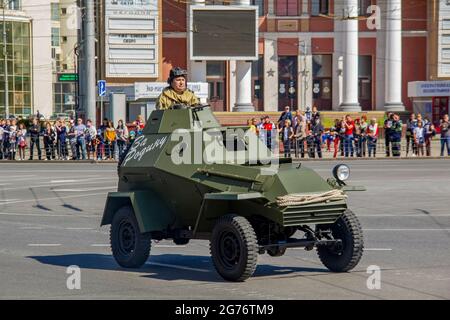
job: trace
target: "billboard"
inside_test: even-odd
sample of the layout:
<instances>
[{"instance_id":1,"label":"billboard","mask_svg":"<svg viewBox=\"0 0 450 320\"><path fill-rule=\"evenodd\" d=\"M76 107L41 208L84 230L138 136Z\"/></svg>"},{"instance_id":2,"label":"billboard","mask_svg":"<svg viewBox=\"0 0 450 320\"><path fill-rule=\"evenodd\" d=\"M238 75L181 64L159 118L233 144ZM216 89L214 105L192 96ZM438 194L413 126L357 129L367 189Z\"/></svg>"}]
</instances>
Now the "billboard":
<instances>
[{"instance_id":1,"label":"billboard","mask_svg":"<svg viewBox=\"0 0 450 320\"><path fill-rule=\"evenodd\" d=\"M254 6L191 6L190 19L190 60L258 60L258 7Z\"/></svg>"},{"instance_id":2,"label":"billboard","mask_svg":"<svg viewBox=\"0 0 450 320\"><path fill-rule=\"evenodd\" d=\"M158 37L159 27L159 15L158 0L105 0L105 26L106 40L105 46L106 78L154 78L158 77L159 41Z\"/></svg>"}]
</instances>

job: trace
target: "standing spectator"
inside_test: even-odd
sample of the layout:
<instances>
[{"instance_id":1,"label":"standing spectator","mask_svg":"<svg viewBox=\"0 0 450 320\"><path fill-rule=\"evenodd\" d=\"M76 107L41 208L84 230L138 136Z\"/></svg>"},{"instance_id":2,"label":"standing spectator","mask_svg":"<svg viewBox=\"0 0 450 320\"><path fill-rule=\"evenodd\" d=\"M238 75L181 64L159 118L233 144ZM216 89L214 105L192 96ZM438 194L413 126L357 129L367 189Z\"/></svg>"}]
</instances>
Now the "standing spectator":
<instances>
[{"instance_id":1,"label":"standing spectator","mask_svg":"<svg viewBox=\"0 0 450 320\"><path fill-rule=\"evenodd\" d=\"M9 138L10 134L9 128L10 128L11 123L10 119L6 119L5 121L3 139L3 155L5 160L9 159L10 142Z\"/></svg>"},{"instance_id":2,"label":"standing spectator","mask_svg":"<svg viewBox=\"0 0 450 320\"><path fill-rule=\"evenodd\" d=\"M316 150L319 158L322 158L322 135L324 131L324 128L319 117L313 118L314 120L311 130L313 138L313 146L312 153L314 159Z\"/></svg>"},{"instance_id":3,"label":"standing spectator","mask_svg":"<svg viewBox=\"0 0 450 320\"><path fill-rule=\"evenodd\" d=\"M285 124L285 120L289 120L291 124L292 122L292 113L290 112L290 108L289 106L285 106L284 112L283 112L278 120L278 128L283 128Z\"/></svg>"},{"instance_id":4,"label":"standing spectator","mask_svg":"<svg viewBox=\"0 0 450 320\"><path fill-rule=\"evenodd\" d=\"M45 128L43 132L44 148L45 148L46 156L45 160L50 160L55 159L55 147L56 133L55 129L51 126L50 122L46 122L45 124Z\"/></svg>"},{"instance_id":5,"label":"standing spectator","mask_svg":"<svg viewBox=\"0 0 450 320\"><path fill-rule=\"evenodd\" d=\"M22 122L20 123L19 124L19 128L17 133L18 141L19 160L23 161L24 159L25 161L25 150L27 143L26 144L26 139L27 131L23 122Z\"/></svg>"},{"instance_id":6,"label":"standing spectator","mask_svg":"<svg viewBox=\"0 0 450 320\"><path fill-rule=\"evenodd\" d=\"M316 119L319 118L320 118L320 112L319 112L317 107L315 104L312 109L311 121L314 125Z\"/></svg>"},{"instance_id":7,"label":"standing spectator","mask_svg":"<svg viewBox=\"0 0 450 320\"><path fill-rule=\"evenodd\" d=\"M368 127L366 133L367 131L368 151L368 156L371 157L373 153L373 157L376 157L376 147L378 139L378 128L377 119L373 118L371 121L370 125Z\"/></svg>"},{"instance_id":8,"label":"standing spectator","mask_svg":"<svg viewBox=\"0 0 450 320\"><path fill-rule=\"evenodd\" d=\"M95 159L95 150L96 144L95 142L97 134L97 131L95 127L90 119L88 119L86 123L86 129L85 133L86 139L87 159L90 160L90 158L92 152L92 158Z\"/></svg>"},{"instance_id":9,"label":"standing spectator","mask_svg":"<svg viewBox=\"0 0 450 320\"><path fill-rule=\"evenodd\" d=\"M118 156L119 160L120 158L125 151L127 147L128 139L129 135L127 126L123 124L123 120L118 120L118 125L116 129L117 149Z\"/></svg>"},{"instance_id":10,"label":"standing spectator","mask_svg":"<svg viewBox=\"0 0 450 320\"><path fill-rule=\"evenodd\" d=\"M332 135L333 139L333 145L334 149L333 158L336 158L340 145L339 147L340 143L341 120L335 118L334 125L330 130L330 134Z\"/></svg>"},{"instance_id":11,"label":"standing spectator","mask_svg":"<svg viewBox=\"0 0 450 320\"><path fill-rule=\"evenodd\" d=\"M281 133L284 149L284 157L286 158L290 158L291 156L291 142L294 135L294 132L291 126L291 123L289 119L285 119L283 126L279 129L280 134Z\"/></svg>"},{"instance_id":12,"label":"standing spectator","mask_svg":"<svg viewBox=\"0 0 450 320\"><path fill-rule=\"evenodd\" d=\"M97 142L96 140L97 146L97 160L101 160L105 159L105 142L104 135L105 137L105 132L108 126L108 119L104 118L101 125L100 126L97 131Z\"/></svg>"},{"instance_id":13,"label":"standing spectator","mask_svg":"<svg viewBox=\"0 0 450 320\"><path fill-rule=\"evenodd\" d=\"M113 121L108 121L108 126L105 131L104 135L105 147L106 159L108 160L112 160L114 155L114 149L116 141L116 131L112 122Z\"/></svg>"},{"instance_id":14,"label":"standing spectator","mask_svg":"<svg viewBox=\"0 0 450 320\"><path fill-rule=\"evenodd\" d=\"M74 120L72 119L69 120L69 125L67 133L67 136L69 143L71 151L71 160L77 160L77 133L76 135Z\"/></svg>"},{"instance_id":15,"label":"standing spectator","mask_svg":"<svg viewBox=\"0 0 450 320\"><path fill-rule=\"evenodd\" d=\"M59 119L56 123L55 127L57 138L57 149L58 159L61 160L67 160L68 156L67 151L66 140L67 132L67 128L64 120Z\"/></svg>"},{"instance_id":16,"label":"standing spectator","mask_svg":"<svg viewBox=\"0 0 450 320\"><path fill-rule=\"evenodd\" d=\"M268 149L269 148L271 151L275 141L271 141L274 140L275 140L274 130L276 130L275 124L274 123L270 121L270 117L269 116L265 116L263 128L264 133L266 142L265 140L265 142Z\"/></svg>"},{"instance_id":17,"label":"standing spectator","mask_svg":"<svg viewBox=\"0 0 450 320\"><path fill-rule=\"evenodd\" d=\"M424 130L425 132L425 142L426 156L431 156L431 144L432 138L436 135L436 131L434 126L431 121L427 118L425 118Z\"/></svg>"},{"instance_id":18,"label":"standing spectator","mask_svg":"<svg viewBox=\"0 0 450 320\"><path fill-rule=\"evenodd\" d=\"M424 155L425 133L422 120L418 120L417 122L417 126L414 130L413 133L414 141L416 145L417 156L418 155Z\"/></svg>"},{"instance_id":19,"label":"standing spectator","mask_svg":"<svg viewBox=\"0 0 450 320\"><path fill-rule=\"evenodd\" d=\"M253 118L248 121L249 129L252 132L258 136L258 122L256 118Z\"/></svg>"},{"instance_id":20,"label":"standing spectator","mask_svg":"<svg viewBox=\"0 0 450 320\"><path fill-rule=\"evenodd\" d=\"M361 129L360 138L360 148L361 156L364 157L366 156L367 142L367 131L368 127L366 114L361 117L360 126L360 131Z\"/></svg>"},{"instance_id":21,"label":"standing spectator","mask_svg":"<svg viewBox=\"0 0 450 320\"><path fill-rule=\"evenodd\" d=\"M3 146L5 130L5 121L4 119L0 119L0 159L1 161L4 157Z\"/></svg>"},{"instance_id":22,"label":"standing spectator","mask_svg":"<svg viewBox=\"0 0 450 320\"><path fill-rule=\"evenodd\" d=\"M361 143L361 138L362 132L360 124L360 120L358 117L354 122L354 144L356 157L360 157L362 156Z\"/></svg>"},{"instance_id":23,"label":"standing spectator","mask_svg":"<svg viewBox=\"0 0 450 320\"><path fill-rule=\"evenodd\" d=\"M298 153L300 152L301 157L304 158L305 154L305 148L306 128L306 122L304 117L299 113L296 118L297 118L296 124L294 132L294 137L296 145L296 157L298 157Z\"/></svg>"},{"instance_id":24,"label":"standing spectator","mask_svg":"<svg viewBox=\"0 0 450 320\"><path fill-rule=\"evenodd\" d=\"M389 157L390 157L390 153L391 143L390 139L391 135L391 129L393 121L393 118L394 114L392 113L388 113L388 115L384 122L384 128L385 142L386 156Z\"/></svg>"},{"instance_id":25,"label":"standing spectator","mask_svg":"<svg viewBox=\"0 0 450 320\"><path fill-rule=\"evenodd\" d=\"M351 115L346 115L343 121L343 128L345 129L344 138L344 149L345 157L353 157L354 155L353 142L354 126L355 128L354 122L350 116Z\"/></svg>"},{"instance_id":26,"label":"standing spectator","mask_svg":"<svg viewBox=\"0 0 450 320\"><path fill-rule=\"evenodd\" d=\"M86 127L83 123L83 120L80 118L77 119L77 124L74 129L75 129L76 137L76 156L79 161L80 158L85 161L86 157L86 137L85 139L86 133Z\"/></svg>"},{"instance_id":27,"label":"standing spectator","mask_svg":"<svg viewBox=\"0 0 450 320\"><path fill-rule=\"evenodd\" d=\"M416 143L415 145L414 138L414 130L417 125L417 121L414 113L411 113L409 119L407 120L406 127L406 156L408 156L410 149L412 150L412 154L415 155L417 153L415 149Z\"/></svg>"},{"instance_id":28,"label":"standing spectator","mask_svg":"<svg viewBox=\"0 0 450 320\"><path fill-rule=\"evenodd\" d=\"M395 114L392 119L393 119L392 124L389 131L390 135L389 139L391 143L392 149L392 156L396 157L400 157L401 155L401 146L402 126L402 122L400 119L399 115Z\"/></svg>"},{"instance_id":29,"label":"standing spectator","mask_svg":"<svg viewBox=\"0 0 450 320\"><path fill-rule=\"evenodd\" d=\"M440 132L441 138L440 136L441 144L441 151L440 156L442 157L444 156L444 152L445 146L447 149L447 155L450 156L450 130L449 115L445 114L442 119L440 125Z\"/></svg>"},{"instance_id":30,"label":"standing spectator","mask_svg":"<svg viewBox=\"0 0 450 320\"><path fill-rule=\"evenodd\" d=\"M14 119L11 119L11 124L9 128L9 147L10 145L9 154L9 160L15 160L16 153L17 149L17 131L18 129L16 123L16 119L12 118Z\"/></svg>"},{"instance_id":31,"label":"standing spectator","mask_svg":"<svg viewBox=\"0 0 450 320\"><path fill-rule=\"evenodd\" d=\"M137 125L139 129L138 131L142 132L145 126L145 121L143 116L142 115L138 115L136 122L136 126Z\"/></svg>"},{"instance_id":32,"label":"standing spectator","mask_svg":"<svg viewBox=\"0 0 450 320\"><path fill-rule=\"evenodd\" d=\"M40 161L42 157L40 143L41 128L39 122L38 118L33 118L32 123L32 124L29 129L30 135L30 155L29 160L33 160L34 152L34 147L35 145L38 153L38 158Z\"/></svg>"}]
</instances>

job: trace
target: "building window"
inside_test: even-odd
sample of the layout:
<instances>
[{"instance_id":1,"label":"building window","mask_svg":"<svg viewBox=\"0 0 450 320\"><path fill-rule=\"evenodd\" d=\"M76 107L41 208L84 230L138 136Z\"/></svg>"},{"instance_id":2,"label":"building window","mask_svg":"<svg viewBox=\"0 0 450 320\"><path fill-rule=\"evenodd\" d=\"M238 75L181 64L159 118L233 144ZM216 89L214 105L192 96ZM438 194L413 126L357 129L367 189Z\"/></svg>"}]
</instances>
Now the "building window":
<instances>
[{"instance_id":1,"label":"building window","mask_svg":"<svg viewBox=\"0 0 450 320\"><path fill-rule=\"evenodd\" d=\"M312 16L327 15L329 14L329 1L327 0L312 0L311 3L311 14Z\"/></svg>"},{"instance_id":2,"label":"building window","mask_svg":"<svg viewBox=\"0 0 450 320\"><path fill-rule=\"evenodd\" d=\"M371 14L366 12L369 10L368 9L371 5L371 0L358 0L358 15L361 16L367 16Z\"/></svg>"},{"instance_id":3,"label":"building window","mask_svg":"<svg viewBox=\"0 0 450 320\"><path fill-rule=\"evenodd\" d=\"M323 55L313 55L313 89L312 87L313 95L313 104L320 110L332 110L332 54L325 54Z\"/></svg>"},{"instance_id":4,"label":"building window","mask_svg":"<svg viewBox=\"0 0 450 320\"><path fill-rule=\"evenodd\" d=\"M258 13L260 17L265 15L264 8L264 0L252 0L251 3L252 5L257 6L258 6Z\"/></svg>"},{"instance_id":5,"label":"building window","mask_svg":"<svg viewBox=\"0 0 450 320\"><path fill-rule=\"evenodd\" d=\"M7 7L11 10L21 10L21 0L10 0L7 5Z\"/></svg>"},{"instance_id":6,"label":"building window","mask_svg":"<svg viewBox=\"0 0 450 320\"><path fill-rule=\"evenodd\" d=\"M263 106L264 78L264 59L262 55L260 55L258 61L252 61L252 102L255 106L255 110L263 111L264 107Z\"/></svg>"},{"instance_id":7,"label":"building window","mask_svg":"<svg viewBox=\"0 0 450 320\"><path fill-rule=\"evenodd\" d=\"M76 83L54 83L53 112L55 114L62 113L66 114L70 114L74 112L76 105Z\"/></svg>"},{"instance_id":8,"label":"building window","mask_svg":"<svg viewBox=\"0 0 450 320\"><path fill-rule=\"evenodd\" d=\"M59 3L51 3L51 20L54 21L60 21L60 10Z\"/></svg>"},{"instance_id":9,"label":"building window","mask_svg":"<svg viewBox=\"0 0 450 320\"><path fill-rule=\"evenodd\" d=\"M298 0L276 0L276 15L279 16L298 16Z\"/></svg>"},{"instance_id":10,"label":"building window","mask_svg":"<svg viewBox=\"0 0 450 320\"><path fill-rule=\"evenodd\" d=\"M58 28L51 28L51 43L52 47L56 47L60 46L60 29Z\"/></svg>"},{"instance_id":11,"label":"building window","mask_svg":"<svg viewBox=\"0 0 450 320\"><path fill-rule=\"evenodd\" d=\"M359 72L358 81L358 91L359 101L363 110L372 110L372 56L359 56L358 63L358 74Z\"/></svg>"},{"instance_id":12,"label":"building window","mask_svg":"<svg viewBox=\"0 0 450 320\"><path fill-rule=\"evenodd\" d=\"M9 94L8 99L9 111L11 115L26 117L31 114L32 96L31 73L32 75L31 58L30 29L30 24L25 22L13 21L7 21L5 27L7 34L7 43L8 84ZM0 117L4 117L5 113L5 81L4 83L5 70L4 61L2 57L0 60ZM3 38L0 36L0 47L3 47ZM0 31L4 26L0 20Z\"/></svg>"}]
</instances>

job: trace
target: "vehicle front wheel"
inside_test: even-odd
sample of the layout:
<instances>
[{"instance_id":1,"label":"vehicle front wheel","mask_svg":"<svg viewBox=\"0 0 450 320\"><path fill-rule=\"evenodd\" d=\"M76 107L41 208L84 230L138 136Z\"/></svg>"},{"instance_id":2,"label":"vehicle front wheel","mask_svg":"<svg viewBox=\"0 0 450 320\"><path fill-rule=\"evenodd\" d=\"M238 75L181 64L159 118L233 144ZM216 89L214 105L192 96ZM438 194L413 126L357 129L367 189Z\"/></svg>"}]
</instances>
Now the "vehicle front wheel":
<instances>
[{"instance_id":1,"label":"vehicle front wheel","mask_svg":"<svg viewBox=\"0 0 450 320\"><path fill-rule=\"evenodd\" d=\"M110 240L112 252L115 259L120 266L127 268L139 268L145 263L149 256L151 248L151 234L141 234L140 232L138 224L132 208L127 206L118 210L114 216L111 226L110 233Z\"/></svg>"},{"instance_id":2,"label":"vehicle front wheel","mask_svg":"<svg viewBox=\"0 0 450 320\"><path fill-rule=\"evenodd\" d=\"M354 268L359 262L362 256L364 246L362 229L359 221L353 212L348 209L334 224L328 225L318 226L318 230L325 230L330 229L334 239L339 239L343 242L339 245L329 246L320 246L316 248L321 261L330 271L337 272L346 272Z\"/></svg>"},{"instance_id":3,"label":"vehicle front wheel","mask_svg":"<svg viewBox=\"0 0 450 320\"><path fill-rule=\"evenodd\" d=\"M213 263L217 271L225 280L234 281L244 281L250 277L254 272L256 268L258 251L257 238L254 229L247 219L241 216L233 215L227 215L218 219L212 233L210 245L210 249Z\"/></svg>"}]
</instances>

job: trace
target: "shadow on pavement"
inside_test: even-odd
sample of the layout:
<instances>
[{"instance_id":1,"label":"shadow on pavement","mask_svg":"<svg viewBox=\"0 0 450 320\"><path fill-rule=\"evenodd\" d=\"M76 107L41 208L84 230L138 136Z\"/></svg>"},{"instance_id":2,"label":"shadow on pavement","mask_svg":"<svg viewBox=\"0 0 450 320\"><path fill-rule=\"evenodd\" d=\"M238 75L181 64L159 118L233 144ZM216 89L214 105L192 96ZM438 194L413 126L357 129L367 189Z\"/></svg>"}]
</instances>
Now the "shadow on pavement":
<instances>
[{"instance_id":1,"label":"shadow on pavement","mask_svg":"<svg viewBox=\"0 0 450 320\"><path fill-rule=\"evenodd\" d=\"M70 254L68 255L42 256L29 256L27 257L35 260L43 264L66 267L75 265L83 269L103 270L142 273L145 278L165 280L171 281L176 280L188 280L210 282L225 282L216 272L209 256L199 256L172 254L152 255L144 266L138 269L126 269L119 266L111 255L97 254ZM254 277L281 276L301 272L328 273L327 269L300 267L288 267L263 264L259 264L253 276Z\"/></svg>"}]
</instances>

